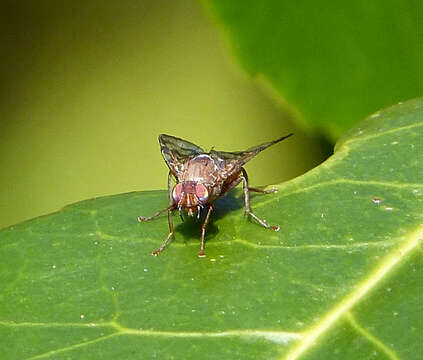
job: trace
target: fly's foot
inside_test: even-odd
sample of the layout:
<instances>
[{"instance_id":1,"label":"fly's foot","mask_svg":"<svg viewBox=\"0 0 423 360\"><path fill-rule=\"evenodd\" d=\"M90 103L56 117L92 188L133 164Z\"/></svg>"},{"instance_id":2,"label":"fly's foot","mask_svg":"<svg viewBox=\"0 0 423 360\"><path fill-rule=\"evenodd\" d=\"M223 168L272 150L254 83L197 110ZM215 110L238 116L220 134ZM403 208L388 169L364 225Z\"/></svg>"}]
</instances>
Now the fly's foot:
<instances>
[{"instance_id":1,"label":"fly's foot","mask_svg":"<svg viewBox=\"0 0 423 360\"><path fill-rule=\"evenodd\" d=\"M152 254L152 255L157 257L160 253L161 253L162 249L157 249L153 251Z\"/></svg>"},{"instance_id":2,"label":"fly's foot","mask_svg":"<svg viewBox=\"0 0 423 360\"><path fill-rule=\"evenodd\" d=\"M278 225L274 226L270 226L269 228L274 231L276 232L280 231L280 226Z\"/></svg>"},{"instance_id":3,"label":"fly's foot","mask_svg":"<svg viewBox=\"0 0 423 360\"><path fill-rule=\"evenodd\" d=\"M278 189L276 187L272 187L272 188L265 190L266 195L267 194L274 193L278 192Z\"/></svg>"},{"instance_id":4,"label":"fly's foot","mask_svg":"<svg viewBox=\"0 0 423 360\"><path fill-rule=\"evenodd\" d=\"M263 224L266 228L274 231L277 232L280 230L280 226L278 225L272 226L267 224L266 220L263 219Z\"/></svg>"},{"instance_id":5,"label":"fly's foot","mask_svg":"<svg viewBox=\"0 0 423 360\"><path fill-rule=\"evenodd\" d=\"M147 221L147 218L142 216L138 216L137 218L138 222L142 222Z\"/></svg>"},{"instance_id":6,"label":"fly's foot","mask_svg":"<svg viewBox=\"0 0 423 360\"><path fill-rule=\"evenodd\" d=\"M152 252L153 257L154 256L157 256L165 249L174 233L172 228L168 235L160 247Z\"/></svg>"},{"instance_id":7,"label":"fly's foot","mask_svg":"<svg viewBox=\"0 0 423 360\"><path fill-rule=\"evenodd\" d=\"M199 258L203 258L206 257L204 250L205 249L201 249L198 255Z\"/></svg>"}]
</instances>

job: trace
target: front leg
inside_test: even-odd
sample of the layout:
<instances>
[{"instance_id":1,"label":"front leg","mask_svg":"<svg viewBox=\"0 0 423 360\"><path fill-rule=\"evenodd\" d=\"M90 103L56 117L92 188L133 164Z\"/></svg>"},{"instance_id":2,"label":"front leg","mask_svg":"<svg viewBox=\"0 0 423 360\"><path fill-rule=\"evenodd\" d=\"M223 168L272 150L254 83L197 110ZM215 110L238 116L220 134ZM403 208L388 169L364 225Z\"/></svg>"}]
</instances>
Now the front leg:
<instances>
[{"instance_id":1,"label":"front leg","mask_svg":"<svg viewBox=\"0 0 423 360\"><path fill-rule=\"evenodd\" d=\"M158 256L165 248L174 234L174 229L173 225L172 212L176 207L176 205L173 200L172 193L173 186L172 181L172 174L169 170L168 177L168 198L170 206L168 208L168 218L169 232L166 238L160 247L152 252L153 257L154 256Z\"/></svg>"},{"instance_id":2,"label":"front leg","mask_svg":"<svg viewBox=\"0 0 423 360\"><path fill-rule=\"evenodd\" d=\"M144 222L149 221L157 217L161 214L166 211L170 211L176 208L176 206L173 202L172 193L172 175L170 171L169 170L168 177L168 194L169 204L167 207L160 210L148 217L140 216L137 218L139 222Z\"/></svg>"},{"instance_id":3,"label":"front leg","mask_svg":"<svg viewBox=\"0 0 423 360\"><path fill-rule=\"evenodd\" d=\"M152 255L157 256L158 256L160 252L164 250L174 233L174 230L172 216L172 212L175 208L175 205L172 204L165 208L160 210L151 216L149 217L138 216L138 221L141 222L145 222L153 219L158 216L162 213L167 210L168 211L168 215L169 233L164 241L160 247L152 252Z\"/></svg>"},{"instance_id":4,"label":"front leg","mask_svg":"<svg viewBox=\"0 0 423 360\"><path fill-rule=\"evenodd\" d=\"M169 206L158 211L152 215L148 217L140 216L137 217L138 221L141 222L146 222L151 220L157 217L164 212L167 211L173 210L176 207L173 205L169 205Z\"/></svg>"},{"instance_id":5,"label":"front leg","mask_svg":"<svg viewBox=\"0 0 423 360\"><path fill-rule=\"evenodd\" d=\"M261 225L266 228L271 230L278 231L280 230L280 226L271 226L267 224L265 220L261 219L254 214L251 210L250 207L249 198L248 177L246 172L244 168L242 168L242 175L241 177L243 184L245 203L245 209L246 213L254 219ZM251 190L253 191L257 191L259 189L252 188ZM264 191L258 191L261 192L266 192Z\"/></svg>"},{"instance_id":6,"label":"front leg","mask_svg":"<svg viewBox=\"0 0 423 360\"><path fill-rule=\"evenodd\" d=\"M210 218L211 212L213 211L213 207L214 206L210 205L205 219L202 225L202 229L201 244L200 251L198 256L201 257L205 257L204 249L205 247L205 234L206 228Z\"/></svg>"},{"instance_id":7,"label":"front leg","mask_svg":"<svg viewBox=\"0 0 423 360\"><path fill-rule=\"evenodd\" d=\"M172 217L172 210L174 209L169 209L168 211L168 215L169 233L166 239L165 239L160 247L152 252L153 257L154 256L158 256L165 248L168 244L170 240L174 233L174 229Z\"/></svg>"},{"instance_id":8,"label":"front leg","mask_svg":"<svg viewBox=\"0 0 423 360\"><path fill-rule=\"evenodd\" d=\"M168 210L168 215L169 233L164 241L160 247L152 252L152 255L157 256L162 252L169 242L174 233L174 230L172 216L172 211L175 210L176 206L173 201L172 194L172 175L169 171L168 178L168 191L169 205L165 208L158 211L151 216L147 217L142 216L138 216L138 222L145 222L151 220L155 218L164 212Z\"/></svg>"}]
</instances>

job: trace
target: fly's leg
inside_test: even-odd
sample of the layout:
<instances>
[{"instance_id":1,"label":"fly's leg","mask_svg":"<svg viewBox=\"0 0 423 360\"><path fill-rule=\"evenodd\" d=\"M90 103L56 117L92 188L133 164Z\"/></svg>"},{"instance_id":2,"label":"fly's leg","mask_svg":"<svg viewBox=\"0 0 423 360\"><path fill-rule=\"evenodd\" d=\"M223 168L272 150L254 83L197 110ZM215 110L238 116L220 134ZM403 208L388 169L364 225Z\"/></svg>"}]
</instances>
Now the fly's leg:
<instances>
[{"instance_id":1,"label":"fly's leg","mask_svg":"<svg viewBox=\"0 0 423 360\"><path fill-rule=\"evenodd\" d=\"M174 229L172 217L172 210L174 209L168 209L168 219L169 229L169 233L166 238L163 242L161 246L157 249L152 252L153 257L154 256L158 256L165 248L169 242L174 233Z\"/></svg>"},{"instance_id":2,"label":"fly's leg","mask_svg":"<svg viewBox=\"0 0 423 360\"><path fill-rule=\"evenodd\" d=\"M199 255L197 256L201 257L205 257L204 249L205 247L205 234L206 228L210 218L211 212L213 211L213 207L211 206L209 206L207 214L202 226L201 245Z\"/></svg>"},{"instance_id":3,"label":"fly's leg","mask_svg":"<svg viewBox=\"0 0 423 360\"><path fill-rule=\"evenodd\" d=\"M259 188L249 187L248 190L252 192L262 193L265 194L275 193L279 190L276 188L272 188L265 190Z\"/></svg>"},{"instance_id":4,"label":"fly's leg","mask_svg":"<svg viewBox=\"0 0 423 360\"><path fill-rule=\"evenodd\" d=\"M246 213L254 219L261 225L266 228L272 230L277 231L281 230L279 226L271 226L266 223L266 221L261 219L254 214L251 210L249 202L249 194L248 181L248 177L246 171L242 167L242 176L241 176L243 184L245 203L245 209ZM258 190L254 188L252 189L255 189L251 191L253 191ZM265 192L263 191L258 191L261 192Z\"/></svg>"},{"instance_id":5,"label":"fly's leg","mask_svg":"<svg viewBox=\"0 0 423 360\"><path fill-rule=\"evenodd\" d=\"M162 213L167 210L168 212L169 233L164 241L160 247L152 252L152 255L157 256L160 252L164 250L173 234L174 234L174 230L172 218L172 212L175 208L175 206L173 205L169 205L168 207L160 210L151 216L150 217L146 217L138 216L138 221L141 222L145 222L153 219L160 215Z\"/></svg>"},{"instance_id":6,"label":"fly's leg","mask_svg":"<svg viewBox=\"0 0 423 360\"><path fill-rule=\"evenodd\" d=\"M165 208L158 211L151 216L147 217L142 216L138 216L138 222L145 222L153 219L157 217L167 210L168 214L169 234L167 236L160 247L152 252L152 255L157 256L162 252L169 242L174 233L174 230L172 216L172 212L177 206L173 203L172 194L172 175L169 171L168 178L168 190L169 202L169 206Z\"/></svg>"},{"instance_id":7,"label":"fly's leg","mask_svg":"<svg viewBox=\"0 0 423 360\"><path fill-rule=\"evenodd\" d=\"M168 190L169 206L158 211L152 215L148 217L138 216L138 221L140 222L144 222L149 221L157 217L164 212L172 210L176 207L173 203L172 194L172 175L170 171L169 170L168 177Z\"/></svg>"},{"instance_id":8,"label":"fly's leg","mask_svg":"<svg viewBox=\"0 0 423 360\"><path fill-rule=\"evenodd\" d=\"M140 216L137 218L139 222L146 222L151 220L157 217L161 214L166 211L170 211L170 210L175 207L173 205L169 205L169 206L158 211L152 215L148 217Z\"/></svg>"}]
</instances>

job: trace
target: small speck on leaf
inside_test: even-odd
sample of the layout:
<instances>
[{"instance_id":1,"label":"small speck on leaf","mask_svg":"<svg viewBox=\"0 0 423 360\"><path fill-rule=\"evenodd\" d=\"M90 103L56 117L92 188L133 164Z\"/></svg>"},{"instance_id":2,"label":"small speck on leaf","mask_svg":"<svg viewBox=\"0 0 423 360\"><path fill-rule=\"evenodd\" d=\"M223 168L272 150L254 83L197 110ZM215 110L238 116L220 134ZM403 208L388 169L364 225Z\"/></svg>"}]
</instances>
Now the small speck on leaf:
<instances>
[{"instance_id":1,"label":"small speck on leaf","mask_svg":"<svg viewBox=\"0 0 423 360\"><path fill-rule=\"evenodd\" d=\"M383 201L383 199L379 197L374 197L373 199L372 197L372 202L376 204L381 204Z\"/></svg>"}]
</instances>

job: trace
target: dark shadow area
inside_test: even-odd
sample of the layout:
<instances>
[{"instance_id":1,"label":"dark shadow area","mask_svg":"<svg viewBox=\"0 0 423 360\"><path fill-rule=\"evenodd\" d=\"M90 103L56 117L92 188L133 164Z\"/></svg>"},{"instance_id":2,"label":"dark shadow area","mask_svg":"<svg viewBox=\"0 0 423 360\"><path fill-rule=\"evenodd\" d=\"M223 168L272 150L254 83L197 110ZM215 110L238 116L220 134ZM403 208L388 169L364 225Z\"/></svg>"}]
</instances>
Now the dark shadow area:
<instances>
[{"instance_id":1,"label":"dark shadow area","mask_svg":"<svg viewBox=\"0 0 423 360\"><path fill-rule=\"evenodd\" d=\"M236 189L231 191L223 197L217 199L214 203L215 209L212 214L206 230L206 242L216 236L219 232L219 228L214 223L215 221L224 217L230 213L237 210L244 210L244 192L240 189ZM201 235L201 228L206 215L206 211L203 211L202 215L198 221L196 217L189 217L184 212L184 223L179 217L178 213L176 211L173 218L176 232L182 235L185 243L189 242L196 239L200 245ZM272 194L263 194L250 192L250 200L251 200L257 197L261 197L272 196Z\"/></svg>"},{"instance_id":2,"label":"dark shadow area","mask_svg":"<svg viewBox=\"0 0 423 360\"><path fill-rule=\"evenodd\" d=\"M215 209L212 213L206 231L206 241L214 237L218 234L219 230L217 226L213 223L218 219L222 218L232 211L238 210L244 207L243 193L234 190L222 197L217 199L214 203ZM179 218L178 212L174 212L174 218L175 232L183 235L185 243L193 238L197 238L199 243L201 239L201 228L207 212L203 209L202 215L198 221L196 217L190 217L185 213L183 214L184 222Z\"/></svg>"},{"instance_id":3,"label":"dark shadow area","mask_svg":"<svg viewBox=\"0 0 423 360\"><path fill-rule=\"evenodd\" d=\"M319 143L321 151L322 157L322 161L320 162L323 162L331 156L333 155L334 151L334 143L327 138L322 136L318 137L315 137L315 141L317 141Z\"/></svg>"}]
</instances>

